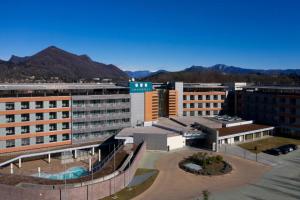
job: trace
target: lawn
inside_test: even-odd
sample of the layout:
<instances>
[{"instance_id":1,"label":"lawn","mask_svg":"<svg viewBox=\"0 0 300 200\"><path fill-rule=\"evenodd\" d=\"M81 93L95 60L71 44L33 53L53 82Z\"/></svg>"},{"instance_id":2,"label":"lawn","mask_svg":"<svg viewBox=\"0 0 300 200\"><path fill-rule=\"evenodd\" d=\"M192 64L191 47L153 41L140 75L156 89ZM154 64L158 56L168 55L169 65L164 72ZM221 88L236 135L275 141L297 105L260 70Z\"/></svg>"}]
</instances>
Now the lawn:
<instances>
[{"instance_id":1,"label":"lawn","mask_svg":"<svg viewBox=\"0 0 300 200\"><path fill-rule=\"evenodd\" d=\"M111 196L103 198L102 200L116 200L114 199L123 200L128 200L133 198L137 196L147 190L153 183L158 175L158 173L159 171L155 169L137 169L135 176L136 175L141 175L150 172L155 172L155 174L153 175L148 179L142 183L136 186L132 187L127 187L115 194Z\"/></svg>"},{"instance_id":2,"label":"lawn","mask_svg":"<svg viewBox=\"0 0 300 200\"><path fill-rule=\"evenodd\" d=\"M276 137L271 137L264 139L251 142L250 142L239 144L239 146L254 153L255 153L255 148L257 145L257 153L261 152L265 150L287 144L293 144L300 145L300 140L298 139L287 138L283 137L279 137L275 136Z\"/></svg>"}]
</instances>

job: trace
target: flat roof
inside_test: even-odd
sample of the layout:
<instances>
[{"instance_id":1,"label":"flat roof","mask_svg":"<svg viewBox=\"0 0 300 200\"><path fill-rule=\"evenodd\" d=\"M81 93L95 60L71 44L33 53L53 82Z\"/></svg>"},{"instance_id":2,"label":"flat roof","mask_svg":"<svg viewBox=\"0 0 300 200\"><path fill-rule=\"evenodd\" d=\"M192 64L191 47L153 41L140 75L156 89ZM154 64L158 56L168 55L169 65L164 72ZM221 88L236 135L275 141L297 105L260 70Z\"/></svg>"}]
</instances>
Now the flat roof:
<instances>
[{"instance_id":1,"label":"flat roof","mask_svg":"<svg viewBox=\"0 0 300 200\"><path fill-rule=\"evenodd\" d=\"M175 133L175 132L164 129L158 127L152 126L148 126L150 127L140 127L132 128L134 127L129 128L125 128L120 131L116 136L119 137L133 137L133 134L139 134L137 133L148 134L166 134L168 136L176 136L180 134Z\"/></svg>"},{"instance_id":2,"label":"flat roof","mask_svg":"<svg viewBox=\"0 0 300 200\"><path fill-rule=\"evenodd\" d=\"M257 86L253 85L255 86L241 86L242 88L249 89L269 89L284 90L300 90L300 86Z\"/></svg>"},{"instance_id":3,"label":"flat roof","mask_svg":"<svg viewBox=\"0 0 300 200\"><path fill-rule=\"evenodd\" d=\"M228 86L225 86L220 83L183 83L183 87L186 88L228 88Z\"/></svg>"},{"instance_id":4,"label":"flat roof","mask_svg":"<svg viewBox=\"0 0 300 200\"><path fill-rule=\"evenodd\" d=\"M224 115L223 116L207 117L206 118L206 119L216 122L216 123L229 124L237 123L242 122L246 122L246 120L241 119L243 118L237 117L232 117Z\"/></svg>"},{"instance_id":5,"label":"flat roof","mask_svg":"<svg viewBox=\"0 0 300 200\"><path fill-rule=\"evenodd\" d=\"M181 117L171 117L174 119L179 122L184 124L188 126L193 125L191 124L197 123L202 124L210 128L220 128L222 127L222 123L211 120L210 119L198 116L183 116Z\"/></svg>"},{"instance_id":6,"label":"flat roof","mask_svg":"<svg viewBox=\"0 0 300 200\"><path fill-rule=\"evenodd\" d=\"M231 127L227 127L216 129L219 131L219 135L220 137L230 135L237 134L245 132L253 131L258 130L269 128L271 129L275 127L265 125L257 124L247 124L245 125L235 126Z\"/></svg>"},{"instance_id":7,"label":"flat roof","mask_svg":"<svg viewBox=\"0 0 300 200\"><path fill-rule=\"evenodd\" d=\"M120 89L127 88L129 87L119 86L114 83L39 83L33 84L35 83L29 84L26 83L22 84L0 84L0 90L53 90L72 89L76 90L87 89Z\"/></svg>"}]
</instances>

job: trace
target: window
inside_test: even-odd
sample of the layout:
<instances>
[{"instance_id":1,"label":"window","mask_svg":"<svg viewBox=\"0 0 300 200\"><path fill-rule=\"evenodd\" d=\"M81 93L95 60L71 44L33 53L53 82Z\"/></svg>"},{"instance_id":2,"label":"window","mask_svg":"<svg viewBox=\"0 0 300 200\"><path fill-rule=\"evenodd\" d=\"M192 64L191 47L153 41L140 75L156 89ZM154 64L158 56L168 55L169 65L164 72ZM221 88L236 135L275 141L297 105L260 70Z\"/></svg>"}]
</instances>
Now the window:
<instances>
[{"instance_id":1,"label":"window","mask_svg":"<svg viewBox=\"0 0 300 200\"><path fill-rule=\"evenodd\" d=\"M185 111L183 111L183 116L187 116L187 112Z\"/></svg>"},{"instance_id":2,"label":"window","mask_svg":"<svg viewBox=\"0 0 300 200\"><path fill-rule=\"evenodd\" d=\"M290 102L292 105L296 105L296 99L295 98L291 98L290 101Z\"/></svg>"},{"instance_id":3,"label":"window","mask_svg":"<svg viewBox=\"0 0 300 200\"><path fill-rule=\"evenodd\" d=\"M202 111L198 111L198 116L202 116L202 114L203 116Z\"/></svg>"},{"instance_id":4,"label":"window","mask_svg":"<svg viewBox=\"0 0 300 200\"><path fill-rule=\"evenodd\" d=\"M216 110L214 110L213 113L214 115L218 115L218 111Z\"/></svg>"},{"instance_id":5,"label":"window","mask_svg":"<svg viewBox=\"0 0 300 200\"><path fill-rule=\"evenodd\" d=\"M49 115L49 119L57 119L57 113L55 112L50 112Z\"/></svg>"},{"instance_id":6,"label":"window","mask_svg":"<svg viewBox=\"0 0 300 200\"><path fill-rule=\"evenodd\" d=\"M183 100L187 100L187 96L185 95L183 95Z\"/></svg>"},{"instance_id":7,"label":"window","mask_svg":"<svg viewBox=\"0 0 300 200\"><path fill-rule=\"evenodd\" d=\"M193 95L191 95L190 98L190 100L195 100L195 96Z\"/></svg>"},{"instance_id":8,"label":"window","mask_svg":"<svg viewBox=\"0 0 300 200\"><path fill-rule=\"evenodd\" d=\"M21 140L21 144L22 146L26 146L30 145L30 138L22 138Z\"/></svg>"},{"instance_id":9,"label":"window","mask_svg":"<svg viewBox=\"0 0 300 200\"><path fill-rule=\"evenodd\" d=\"M7 102L6 105L6 110L14 110L15 108L15 104L12 102Z\"/></svg>"},{"instance_id":10,"label":"window","mask_svg":"<svg viewBox=\"0 0 300 200\"><path fill-rule=\"evenodd\" d=\"M69 101L67 100L63 100L62 103L62 107L69 107Z\"/></svg>"},{"instance_id":11,"label":"window","mask_svg":"<svg viewBox=\"0 0 300 200\"><path fill-rule=\"evenodd\" d=\"M29 114L21 114L21 120L22 122L27 121L29 121L30 117Z\"/></svg>"},{"instance_id":12,"label":"window","mask_svg":"<svg viewBox=\"0 0 300 200\"><path fill-rule=\"evenodd\" d=\"M194 108L195 106L194 102L193 104L192 102L190 105L190 108Z\"/></svg>"},{"instance_id":13,"label":"window","mask_svg":"<svg viewBox=\"0 0 300 200\"><path fill-rule=\"evenodd\" d=\"M64 134L63 133L62 138L63 141L68 140L70 139L69 134Z\"/></svg>"},{"instance_id":14,"label":"window","mask_svg":"<svg viewBox=\"0 0 300 200\"><path fill-rule=\"evenodd\" d=\"M203 104L202 103L198 103L198 108L202 108L203 106Z\"/></svg>"},{"instance_id":15,"label":"window","mask_svg":"<svg viewBox=\"0 0 300 200\"><path fill-rule=\"evenodd\" d=\"M218 107L218 103L215 103L214 102L213 107L217 108L215 107Z\"/></svg>"},{"instance_id":16,"label":"window","mask_svg":"<svg viewBox=\"0 0 300 200\"><path fill-rule=\"evenodd\" d=\"M186 108L187 106L187 104L185 103L183 103L183 108Z\"/></svg>"},{"instance_id":17,"label":"window","mask_svg":"<svg viewBox=\"0 0 300 200\"><path fill-rule=\"evenodd\" d=\"M56 131L57 129L57 124L49 124L49 131Z\"/></svg>"},{"instance_id":18,"label":"window","mask_svg":"<svg viewBox=\"0 0 300 200\"><path fill-rule=\"evenodd\" d=\"M206 103L206 108L210 108L210 103Z\"/></svg>"},{"instance_id":19,"label":"window","mask_svg":"<svg viewBox=\"0 0 300 200\"><path fill-rule=\"evenodd\" d=\"M206 111L206 115L210 115L210 111Z\"/></svg>"},{"instance_id":20,"label":"window","mask_svg":"<svg viewBox=\"0 0 300 200\"><path fill-rule=\"evenodd\" d=\"M202 95L198 95L198 100L203 100L203 96Z\"/></svg>"},{"instance_id":21,"label":"window","mask_svg":"<svg viewBox=\"0 0 300 200\"><path fill-rule=\"evenodd\" d=\"M6 148L16 147L15 146L15 140L7 140L6 143Z\"/></svg>"},{"instance_id":22,"label":"window","mask_svg":"<svg viewBox=\"0 0 300 200\"><path fill-rule=\"evenodd\" d=\"M36 132L43 132L44 130L44 129L43 125L36 125Z\"/></svg>"},{"instance_id":23,"label":"window","mask_svg":"<svg viewBox=\"0 0 300 200\"><path fill-rule=\"evenodd\" d=\"M210 95L206 95L206 100L210 100Z\"/></svg>"},{"instance_id":24,"label":"window","mask_svg":"<svg viewBox=\"0 0 300 200\"><path fill-rule=\"evenodd\" d=\"M21 134L29 133L30 131L30 127L28 126L22 126L21 129Z\"/></svg>"},{"instance_id":25,"label":"window","mask_svg":"<svg viewBox=\"0 0 300 200\"><path fill-rule=\"evenodd\" d=\"M21 102L21 109L29 109L29 102Z\"/></svg>"},{"instance_id":26,"label":"window","mask_svg":"<svg viewBox=\"0 0 300 200\"><path fill-rule=\"evenodd\" d=\"M63 123L62 124L62 129L64 130L65 129L69 129L69 123L65 122Z\"/></svg>"},{"instance_id":27,"label":"window","mask_svg":"<svg viewBox=\"0 0 300 200\"><path fill-rule=\"evenodd\" d=\"M221 100L224 100L225 99L225 95L221 95Z\"/></svg>"},{"instance_id":28,"label":"window","mask_svg":"<svg viewBox=\"0 0 300 200\"><path fill-rule=\"evenodd\" d=\"M15 120L15 116L13 115L6 115L6 122L8 123L16 121Z\"/></svg>"},{"instance_id":29,"label":"window","mask_svg":"<svg viewBox=\"0 0 300 200\"><path fill-rule=\"evenodd\" d=\"M43 120L44 119L43 114L44 113L36 113L36 120Z\"/></svg>"},{"instance_id":30,"label":"window","mask_svg":"<svg viewBox=\"0 0 300 200\"><path fill-rule=\"evenodd\" d=\"M56 142L57 140L57 135L50 135L49 138L49 142Z\"/></svg>"},{"instance_id":31,"label":"window","mask_svg":"<svg viewBox=\"0 0 300 200\"><path fill-rule=\"evenodd\" d=\"M44 137L43 136L39 136L37 137L36 138L36 144L43 144L44 142Z\"/></svg>"},{"instance_id":32,"label":"window","mask_svg":"<svg viewBox=\"0 0 300 200\"><path fill-rule=\"evenodd\" d=\"M14 135L15 133L15 128L13 127L7 127L6 130L6 135Z\"/></svg>"},{"instance_id":33,"label":"window","mask_svg":"<svg viewBox=\"0 0 300 200\"><path fill-rule=\"evenodd\" d=\"M56 108L57 106L57 102L55 101L49 101L49 108Z\"/></svg>"},{"instance_id":34,"label":"window","mask_svg":"<svg viewBox=\"0 0 300 200\"><path fill-rule=\"evenodd\" d=\"M213 95L214 100L218 100L218 95Z\"/></svg>"},{"instance_id":35,"label":"window","mask_svg":"<svg viewBox=\"0 0 300 200\"><path fill-rule=\"evenodd\" d=\"M190 111L190 116L195 116L195 112L194 111Z\"/></svg>"},{"instance_id":36,"label":"window","mask_svg":"<svg viewBox=\"0 0 300 200\"><path fill-rule=\"evenodd\" d=\"M63 113L62 111L62 118L69 118L69 112L68 111L64 111Z\"/></svg>"},{"instance_id":37,"label":"window","mask_svg":"<svg viewBox=\"0 0 300 200\"><path fill-rule=\"evenodd\" d=\"M38 101L36 102L35 103L35 108L38 109L44 108L43 107L43 101Z\"/></svg>"},{"instance_id":38,"label":"window","mask_svg":"<svg viewBox=\"0 0 300 200\"><path fill-rule=\"evenodd\" d=\"M84 101L82 100L77 100L73 101L73 104L71 105L82 107L80 106L84 106Z\"/></svg>"}]
</instances>

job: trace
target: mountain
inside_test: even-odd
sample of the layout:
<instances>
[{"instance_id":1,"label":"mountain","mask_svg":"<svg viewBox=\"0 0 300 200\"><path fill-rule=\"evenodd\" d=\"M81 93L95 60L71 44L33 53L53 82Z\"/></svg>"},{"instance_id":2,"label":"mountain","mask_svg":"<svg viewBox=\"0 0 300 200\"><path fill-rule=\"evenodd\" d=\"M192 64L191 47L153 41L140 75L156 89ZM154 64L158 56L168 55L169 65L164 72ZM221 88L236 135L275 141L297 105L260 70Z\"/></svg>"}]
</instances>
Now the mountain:
<instances>
[{"instance_id":1,"label":"mountain","mask_svg":"<svg viewBox=\"0 0 300 200\"><path fill-rule=\"evenodd\" d=\"M196 66L192 66L183 70L174 72L167 72L155 74L150 74L149 76L142 78L143 81L162 82L172 81L195 82L208 82L206 83L215 82L225 83L228 82L253 82L257 84L278 84L291 85L300 84L300 69L276 70L265 70L249 69L232 66L228 66L223 64L218 64L210 67Z\"/></svg>"},{"instance_id":2,"label":"mountain","mask_svg":"<svg viewBox=\"0 0 300 200\"><path fill-rule=\"evenodd\" d=\"M147 77L151 75L153 75L168 72L165 70L160 70L153 72L146 70L142 71L125 71L129 77L139 79Z\"/></svg>"},{"instance_id":3,"label":"mountain","mask_svg":"<svg viewBox=\"0 0 300 200\"><path fill-rule=\"evenodd\" d=\"M65 51L54 46L51 46L31 56L23 57L13 56L7 61L0 62L0 68L1 72L0 77L0 82L33 82L37 81L48 82L52 80L64 82L72 82L82 80L80 79L90 80L94 78L121 80L128 80L128 75L116 66L111 64L105 64L94 61L86 55L78 55Z\"/></svg>"}]
</instances>

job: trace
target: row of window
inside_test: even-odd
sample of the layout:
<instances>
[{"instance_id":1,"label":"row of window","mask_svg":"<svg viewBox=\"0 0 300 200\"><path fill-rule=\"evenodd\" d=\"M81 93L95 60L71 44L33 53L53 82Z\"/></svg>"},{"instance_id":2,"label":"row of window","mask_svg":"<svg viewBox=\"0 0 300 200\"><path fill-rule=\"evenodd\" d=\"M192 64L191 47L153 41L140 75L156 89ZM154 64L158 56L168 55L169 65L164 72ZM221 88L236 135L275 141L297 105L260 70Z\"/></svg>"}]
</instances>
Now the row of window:
<instances>
[{"instance_id":1,"label":"row of window","mask_svg":"<svg viewBox=\"0 0 300 200\"><path fill-rule=\"evenodd\" d=\"M211 96L212 95L197 95L198 96L198 100L211 100ZM189 100L195 100L196 95L187 95L183 95L183 100L187 100L187 96L191 97L190 98ZM215 100L219 100L218 97L218 95L213 95L213 98L212 99ZM225 95L221 95L221 99L223 100L225 99Z\"/></svg>"},{"instance_id":2,"label":"row of window","mask_svg":"<svg viewBox=\"0 0 300 200\"><path fill-rule=\"evenodd\" d=\"M88 126L111 125L123 123L127 123L131 121L130 120L129 118L124 118L122 119L117 119L103 120L99 121L83 122L77 122L73 123L73 127L74 129L87 127Z\"/></svg>"},{"instance_id":3,"label":"row of window","mask_svg":"<svg viewBox=\"0 0 300 200\"><path fill-rule=\"evenodd\" d=\"M81 117L82 117L86 115L98 115L109 114L122 113L126 113L130 112L130 109L129 108L125 108L123 109L114 109L104 110L100 110L84 111L75 111L73 112L73 116L74 118Z\"/></svg>"},{"instance_id":4,"label":"row of window","mask_svg":"<svg viewBox=\"0 0 300 200\"><path fill-rule=\"evenodd\" d=\"M204 108L217 108L218 107L218 103L213 103L212 105L214 106L211 106L211 103L204 103L206 104L202 103L198 103L198 108L203 108L203 105L207 106ZM195 108L196 103L190 103L189 106L190 104L190 108ZM183 108L187 108L187 104L185 103L183 103ZM222 104L221 105L222 107Z\"/></svg>"},{"instance_id":5,"label":"row of window","mask_svg":"<svg viewBox=\"0 0 300 200\"><path fill-rule=\"evenodd\" d=\"M94 104L92 105L104 104L121 103L131 102L129 98L123 98L121 99L106 99L90 100L74 100L73 103L74 106L80 106L86 104Z\"/></svg>"},{"instance_id":6,"label":"row of window","mask_svg":"<svg viewBox=\"0 0 300 200\"><path fill-rule=\"evenodd\" d=\"M30 114L21 114L21 122L30 121ZM6 115L6 122L8 123L15 122L15 115ZM44 120L44 113L36 113L35 115L35 119L38 120ZM50 121L52 119L57 119L57 112L51 112L49 113L49 117ZM62 114L62 118L69 118L69 111L63 111Z\"/></svg>"},{"instance_id":7,"label":"row of window","mask_svg":"<svg viewBox=\"0 0 300 200\"><path fill-rule=\"evenodd\" d=\"M196 114L196 112L197 112L198 116L202 116L211 115L211 111L194 111L190 111L189 114L189 116L195 116ZM215 110L213 111L213 115L218 115L219 111ZM187 116L187 111L183 111L183 116Z\"/></svg>"},{"instance_id":8,"label":"row of window","mask_svg":"<svg viewBox=\"0 0 300 200\"><path fill-rule=\"evenodd\" d=\"M6 130L6 135L15 135L15 127L7 127ZM31 133L30 132L30 126L21 126L21 134ZM44 132L44 125L35 125L35 132ZM51 124L49 124L49 131L56 131L57 129L57 124L55 123ZM62 122L62 130L69 129L70 127L69 128L69 124L68 122L64 122L63 124Z\"/></svg>"},{"instance_id":9,"label":"row of window","mask_svg":"<svg viewBox=\"0 0 300 200\"><path fill-rule=\"evenodd\" d=\"M16 146L15 143L16 143L15 140L6 140L6 148L11 148ZM26 146L30 145L30 138L22 138L21 141L21 146ZM44 138L43 136L39 136L35 138L36 140L35 144L43 144L44 142ZM50 135L49 137L49 141L50 143L55 142L57 142L57 135ZM62 137L62 141L70 140L70 135L68 134L63 134Z\"/></svg>"},{"instance_id":10,"label":"row of window","mask_svg":"<svg viewBox=\"0 0 300 200\"><path fill-rule=\"evenodd\" d=\"M14 110L15 108L15 103L13 102L7 102L6 105L6 110ZM38 109L44 108L44 101L36 101L35 104L35 108ZM30 107L30 103L29 101L27 102L21 102L21 109L29 109ZM56 108L57 106L57 101L49 101L49 108ZM69 107L69 100L63 100L62 103L62 107Z\"/></svg>"},{"instance_id":11,"label":"row of window","mask_svg":"<svg viewBox=\"0 0 300 200\"><path fill-rule=\"evenodd\" d=\"M118 133L120 131L118 130L109 130L105 131L99 131L93 132L83 133L77 134L73 134L73 139L76 140L81 140L94 138L103 136L108 135L113 135Z\"/></svg>"}]
</instances>

